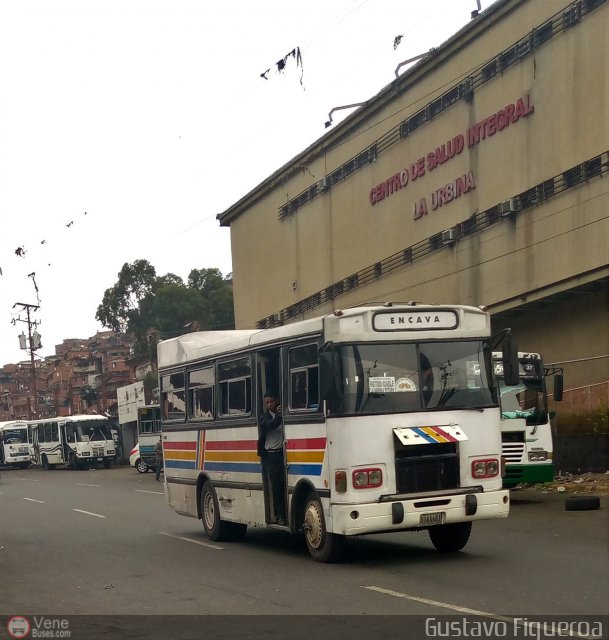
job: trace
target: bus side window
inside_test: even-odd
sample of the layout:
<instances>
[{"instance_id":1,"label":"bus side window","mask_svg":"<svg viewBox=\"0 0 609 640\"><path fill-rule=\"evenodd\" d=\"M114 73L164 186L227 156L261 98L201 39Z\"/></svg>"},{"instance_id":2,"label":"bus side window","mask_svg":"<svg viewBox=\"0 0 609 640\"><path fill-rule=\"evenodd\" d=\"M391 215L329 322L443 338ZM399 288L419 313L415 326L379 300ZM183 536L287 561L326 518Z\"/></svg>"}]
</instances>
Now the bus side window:
<instances>
[{"instance_id":1,"label":"bus side window","mask_svg":"<svg viewBox=\"0 0 609 640\"><path fill-rule=\"evenodd\" d=\"M292 410L319 410L319 377L318 348L316 344L290 348L288 357L290 394L288 407Z\"/></svg>"},{"instance_id":2,"label":"bus side window","mask_svg":"<svg viewBox=\"0 0 609 640\"><path fill-rule=\"evenodd\" d=\"M75 441L74 425L68 425L66 428L66 441L69 443L74 443Z\"/></svg>"},{"instance_id":3,"label":"bus side window","mask_svg":"<svg viewBox=\"0 0 609 640\"><path fill-rule=\"evenodd\" d=\"M167 420L184 420L186 415L185 378L185 374L181 372L161 376L161 405L163 409L163 418Z\"/></svg>"}]
</instances>

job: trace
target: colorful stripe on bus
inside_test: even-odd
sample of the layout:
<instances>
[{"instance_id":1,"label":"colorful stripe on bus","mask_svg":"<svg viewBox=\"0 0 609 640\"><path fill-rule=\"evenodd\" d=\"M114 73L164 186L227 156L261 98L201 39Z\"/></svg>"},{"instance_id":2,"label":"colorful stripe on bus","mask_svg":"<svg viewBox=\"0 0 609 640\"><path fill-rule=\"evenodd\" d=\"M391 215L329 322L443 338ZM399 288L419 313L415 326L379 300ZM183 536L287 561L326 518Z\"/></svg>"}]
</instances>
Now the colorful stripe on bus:
<instances>
[{"instance_id":1,"label":"colorful stripe on bus","mask_svg":"<svg viewBox=\"0 0 609 640\"><path fill-rule=\"evenodd\" d=\"M164 450L165 466L169 468L245 473L261 473L261 464L257 452L257 440L214 440L206 439L206 434L202 430L197 441L177 442L164 442ZM321 476L327 438L319 438L300 438L289 440L287 448L288 475Z\"/></svg>"}]
</instances>

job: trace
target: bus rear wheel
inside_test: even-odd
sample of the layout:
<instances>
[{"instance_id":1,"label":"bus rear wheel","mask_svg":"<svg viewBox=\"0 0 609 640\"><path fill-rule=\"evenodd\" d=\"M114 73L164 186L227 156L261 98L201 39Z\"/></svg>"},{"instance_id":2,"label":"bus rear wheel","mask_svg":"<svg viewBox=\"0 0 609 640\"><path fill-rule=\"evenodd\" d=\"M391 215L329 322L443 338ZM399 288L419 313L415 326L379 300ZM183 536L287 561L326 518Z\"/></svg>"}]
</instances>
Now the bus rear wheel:
<instances>
[{"instance_id":1,"label":"bus rear wheel","mask_svg":"<svg viewBox=\"0 0 609 640\"><path fill-rule=\"evenodd\" d=\"M341 558L344 548L344 537L339 535L327 532L325 523L325 519L321 502L316 494L310 494L305 503L303 528L306 543L309 553L314 560L318 562L335 562Z\"/></svg>"},{"instance_id":2,"label":"bus rear wheel","mask_svg":"<svg viewBox=\"0 0 609 640\"><path fill-rule=\"evenodd\" d=\"M440 552L457 552L463 549L469 540L472 524L471 522L460 522L434 526L428 530L430 538L435 548Z\"/></svg>"}]
</instances>

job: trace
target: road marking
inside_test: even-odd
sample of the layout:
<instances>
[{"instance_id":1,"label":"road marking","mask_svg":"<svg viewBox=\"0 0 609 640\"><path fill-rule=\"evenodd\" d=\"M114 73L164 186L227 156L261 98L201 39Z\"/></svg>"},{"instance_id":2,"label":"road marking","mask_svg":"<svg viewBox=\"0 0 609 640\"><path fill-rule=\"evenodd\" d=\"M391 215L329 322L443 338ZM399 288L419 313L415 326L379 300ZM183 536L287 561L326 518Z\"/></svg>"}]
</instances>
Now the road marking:
<instances>
[{"instance_id":1,"label":"road marking","mask_svg":"<svg viewBox=\"0 0 609 640\"><path fill-rule=\"evenodd\" d=\"M83 486L98 487L102 486L97 484L80 483L76 483L76 485Z\"/></svg>"},{"instance_id":2,"label":"road marking","mask_svg":"<svg viewBox=\"0 0 609 640\"><path fill-rule=\"evenodd\" d=\"M539 634L540 624L545 627L544 622L527 622L526 619L498 615L493 613L482 611L434 600L411 595L375 586L367 586L361 585L361 588L392 596L438 607L450 609L462 613L477 616L490 618L499 621L508 623L515 626L525 627L532 627L531 633ZM588 638L588 636L566 630L564 634L576 638Z\"/></svg>"},{"instance_id":3,"label":"road marking","mask_svg":"<svg viewBox=\"0 0 609 640\"><path fill-rule=\"evenodd\" d=\"M106 518L106 516L78 509L71 509L74 511L85 514L93 516L100 518Z\"/></svg>"},{"instance_id":4,"label":"road marking","mask_svg":"<svg viewBox=\"0 0 609 640\"><path fill-rule=\"evenodd\" d=\"M133 490L136 492L146 493L153 494L161 495L165 495L165 493L163 492L152 491L142 490Z\"/></svg>"},{"instance_id":5,"label":"road marking","mask_svg":"<svg viewBox=\"0 0 609 640\"><path fill-rule=\"evenodd\" d=\"M46 504L45 503L47 502L35 499L27 498L23 498L24 500L33 502L38 503Z\"/></svg>"},{"instance_id":6,"label":"road marking","mask_svg":"<svg viewBox=\"0 0 609 640\"><path fill-rule=\"evenodd\" d=\"M224 547L207 543L201 541L195 540L185 537L179 536L164 532L157 532L161 535L176 539L185 541L197 544L201 546L213 549L222 550L224 549Z\"/></svg>"}]
</instances>

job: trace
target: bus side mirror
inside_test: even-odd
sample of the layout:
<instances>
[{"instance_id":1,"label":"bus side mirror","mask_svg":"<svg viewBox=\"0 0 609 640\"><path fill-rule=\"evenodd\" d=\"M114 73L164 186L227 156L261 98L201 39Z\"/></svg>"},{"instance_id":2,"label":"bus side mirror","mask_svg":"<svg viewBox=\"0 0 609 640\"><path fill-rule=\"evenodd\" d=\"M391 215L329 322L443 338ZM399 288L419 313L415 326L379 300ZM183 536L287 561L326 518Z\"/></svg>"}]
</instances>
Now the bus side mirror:
<instances>
[{"instance_id":1,"label":"bus side mirror","mask_svg":"<svg viewBox=\"0 0 609 640\"><path fill-rule=\"evenodd\" d=\"M519 367L518 352L515 343L510 335L508 335L503 342L502 347L503 373L504 381L507 386L513 386L519 384Z\"/></svg>"},{"instance_id":2,"label":"bus side mirror","mask_svg":"<svg viewBox=\"0 0 609 640\"><path fill-rule=\"evenodd\" d=\"M563 387L564 383L562 374L556 374L554 377L554 389L553 396L555 401L561 401L563 397Z\"/></svg>"}]
</instances>

